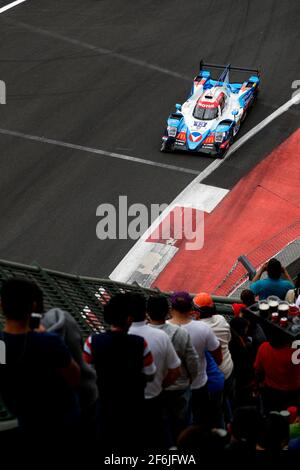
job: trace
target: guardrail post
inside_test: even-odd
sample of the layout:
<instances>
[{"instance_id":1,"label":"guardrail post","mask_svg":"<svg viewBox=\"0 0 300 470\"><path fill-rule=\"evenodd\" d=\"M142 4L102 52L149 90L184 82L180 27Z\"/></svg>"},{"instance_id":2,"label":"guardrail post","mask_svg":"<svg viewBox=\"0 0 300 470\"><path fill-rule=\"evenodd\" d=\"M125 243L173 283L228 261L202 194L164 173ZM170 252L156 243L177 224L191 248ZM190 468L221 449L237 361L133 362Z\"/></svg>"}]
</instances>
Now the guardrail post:
<instances>
[{"instance_id":1,"label":"guardrail post","mask_svg":"<svg viewBox=\"0 0 300 470\"><path fill-rule=\"evenodd\" d=\"M238 257L238 261L242 264L248 273L250 282L253 279L256 273L256 270L248 259L245 255L242 255Z\"/></svg>"}]
</instances>

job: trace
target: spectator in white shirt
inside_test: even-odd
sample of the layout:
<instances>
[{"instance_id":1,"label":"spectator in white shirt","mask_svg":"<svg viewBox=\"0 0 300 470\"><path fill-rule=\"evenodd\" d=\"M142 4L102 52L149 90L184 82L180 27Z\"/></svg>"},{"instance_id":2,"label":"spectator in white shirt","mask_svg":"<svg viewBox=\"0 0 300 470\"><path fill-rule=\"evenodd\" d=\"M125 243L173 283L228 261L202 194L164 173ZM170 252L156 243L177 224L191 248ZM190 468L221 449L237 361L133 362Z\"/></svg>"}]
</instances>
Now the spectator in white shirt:
<instances>
[{"instance_id":1,"label":"spectator in white shirt","mask_svg":"<svg viewBox=\"0 0 300 470\"><path fill-rule=\"evenodd\" d=\"M145 428L147 428L147 444L148 448L163 448L167 443L166 431L163 418L163 400L162 393L163 389L173 384L181 374L181 362L167 334L163 331L153 328L146 323L146 299L142 294L126 294L131 296L131 309L133 320L134 320L129 330L129 334L133 334L141 336L146 340L152 353L157 370L153 381L148 383L145 390L145 397L146 419Z\"/></svg>"},{"instance_id":2,"label":"spectator in white shirt","mask_svg":"<svg viewBox=\"0 0 300 470\"><path fill-rule=\"evenodd\" d=\"M192 390L192 403L193 423L198 424L207 425L209 421L208 413L209 407L209 395L207 385L206 360L205 351L210 351L218 365L222 362L222 354L220 344L212 329L203 323L198 321L192 320L193 300L189 293L184 292L176 292L172 294L171 299L172 307L170 324L178 325L186 329L190 335L192 343L196 350L199 358L199 370L197 376L193 381L191 386Z\"/></svg>"}]
</instances>

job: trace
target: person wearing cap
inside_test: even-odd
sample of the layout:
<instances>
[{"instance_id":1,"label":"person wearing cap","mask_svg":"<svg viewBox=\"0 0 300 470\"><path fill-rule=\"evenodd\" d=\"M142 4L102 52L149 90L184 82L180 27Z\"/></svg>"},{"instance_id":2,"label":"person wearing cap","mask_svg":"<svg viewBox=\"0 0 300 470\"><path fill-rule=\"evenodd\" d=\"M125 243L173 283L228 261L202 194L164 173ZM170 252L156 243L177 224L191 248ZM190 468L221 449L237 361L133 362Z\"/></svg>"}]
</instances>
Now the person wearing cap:
<instances>
[{"instance_id":1,"label":"person wearing cap","mask_svg":"<svg viewBox=\"0 0 300 470\"><path fill-rule=\"evenodd\" d=\"M171 296L171 318L168 323L177 325L187 330L190 335L192 343L196 350L199 358L199 368L197 376L193 381L191 385L192 393L192 404L193 424L209 425L210 417L208 416L209 410L209 396L207 383L208 379L206 370L207 364L205 355L205 351L210 351L217 364L222 363L222 353L220 343L210 327L200 322L192 319L193 304L193 300L189 293L184 291L174 292Z\"/></svg>"},{"instance_id":2,"label":"person wearing cap","mask_svg":"<svg viewBox=\"0 0 300 470\"><path fill-rule=\"evenodd\" d=\"M215 305L210 294L202 292L193 297L193 303L194 309L198 310L200 315L200 322L205 324L210 327L218 339L220 343L222 351L223 360L219 367L224 374L225 379L224 396L225 401L231 400L233 392L233 363L229 348L229 343L231 339L231 335L230 326L222 315L217 314ZM230 414L229 410L226 411Z\"/></svg>"},{"instance_id":3,"label":"person wearing cap","mask_svg":"<svg viewBox=\"0 0 300 470\"><path fill-rule=\"evenodd\" d=\"M222 315L217 314L215 305L211 296L207 293L199 293L194 297L193 302L194 308L199 311L200 315L200 320L212 329L215 334L220 342L223 356L223 360L219 367L224 374L226 380L230 377L233 371L233 363L229 349L229 342L231 338L230 326Z\"/></svg>"}]
</instances>

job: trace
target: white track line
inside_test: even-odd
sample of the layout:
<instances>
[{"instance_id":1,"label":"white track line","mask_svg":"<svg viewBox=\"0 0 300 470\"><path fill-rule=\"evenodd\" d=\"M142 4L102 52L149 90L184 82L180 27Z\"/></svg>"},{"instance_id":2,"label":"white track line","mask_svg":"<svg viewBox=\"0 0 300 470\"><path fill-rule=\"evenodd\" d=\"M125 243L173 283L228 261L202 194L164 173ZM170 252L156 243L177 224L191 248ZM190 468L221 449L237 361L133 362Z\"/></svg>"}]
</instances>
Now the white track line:
<instances>
[{"instance_id":1,"label":"white track line","mask_svg":"<svg viewBox=\"0 0 300 470\"><path fill-rule=\"evenodd\" d=\"M13 21L10 20L10 22L23 28L34 33L43 35L55 39L60 40L73 45L89 50L93 51L99 54L105 55L124 61L128 63L146 68L177 78L190 82L190 78L179 73L147 62L142 60L136 59L127 55L119 53L109 49L96 46L86 42L82 41L57 33L41 28L35 27L23 22Z\"/></svg>"},{"instance_id":2,"label":"white track line","mask_svg":"<svg viewBox=\"0 0 300 470\"><path fill-rule=\"evenodd\" d=\"M0 14L3 13L8 10L26 1L27 0L17 0L1 8L0 9Z\"/></svg>"},{"instance_id":3,"label":"white track line","mask_svg":"<svg viewBox=\"0 0 300 470\"><path fill-rule=\"evenodd\" d=\"M194 200L193 193L198 194L200 183L218 168L231 155L256 134L278 117L285 112L292 106L300 103L300 93L298 93L248 132L235 143L231 147L224 158L216 160L212 163L195 178L170 204L162 213L151 225L120 262L109 276L112 280L117 281L122 280L122 282L139 282L139 284L149 287L166 266L162 261L162 265L157 264L151 274L143 280L139 271L133 271L138 266L143 265L143 253L149 256L149 248L146 241L163 220L164 220L175 206L190 206L189 200ZM134 267L132 271L130 273L130 267Z\"/></svg>"},{"instance_id":4,"label":"white track line","mask_svg":"<svg viewBox=\"0 0 300 470\"><path fill-rule=\"evenodd\" d=\"M164 218L175 206L193 208L206 213L211 213L214 209L228 193L228 190L214 187L203 184L192 185L194 186L189 185L183 195L177 197L160 216L156 219L133 247L123 259L116 267L110 276L111 279L120 282L131 283L135 282L149 288L158 276L176 254L178 248L167 243L152 242L146 241L156 230Z\"/></svg>"},{"instance_id":5,"label":"white track line","mask_svg":"<svg viewBox=\"0 0 300 470\"><path fill-rule=\"evenodd\" d=\"M104 156L108 157L132 162L165 169L189 174L198 175L198 171L196 170L185 168L153 161L144 159L121 154L106 151L94 148L84 146L42 137L9 130L7 129L0 128L0 134L10 136L21 138L28 140L37 142L47 144L63 147L80 151Z\"/></svg>"}]
</instances>

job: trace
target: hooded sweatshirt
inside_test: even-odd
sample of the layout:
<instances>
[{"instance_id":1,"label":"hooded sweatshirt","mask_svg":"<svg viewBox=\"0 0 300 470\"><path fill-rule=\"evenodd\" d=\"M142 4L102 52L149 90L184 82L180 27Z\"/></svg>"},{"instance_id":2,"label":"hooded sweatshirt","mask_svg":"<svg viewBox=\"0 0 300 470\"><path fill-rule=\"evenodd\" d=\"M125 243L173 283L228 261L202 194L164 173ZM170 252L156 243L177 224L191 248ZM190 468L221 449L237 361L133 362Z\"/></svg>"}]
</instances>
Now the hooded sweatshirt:
<instances>
[{"instance_id":1,"label":"hooded sweatshirt","mask_svg":"<svg viewBox=\"0 0 300 470\"><path fill-rule=\"evenodd\" d=\"M210 317L199 320L201 321L211 328L220 342L223 356L223 360L219 368L223 373L226 380L230 376L233 370L233 363L230 352L228 347L231 336L230 326L222 315L216 314Z\"/></svg>"},{"instance_id":2,"label":"hooded sweatshirt","mask_svg":"<svg viewBox=\"0 0 300 470\"><path fill-rule=\"evenodd\" d=\"M79 366L81 371L81 378L79 390L79 393L81 408L84 409L92 405L96 402L98 395L98 391L96 381L97 379L95 370L83 360L82 351L83 343L81 333L76 321L69 313L58 308L53 308L44 314L41 323L49 333L55 333L62 337L72 356Z\"/></svg>"}]
</instances>

